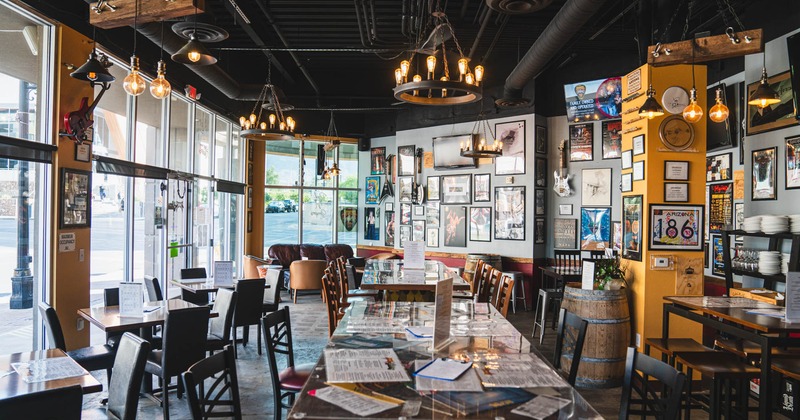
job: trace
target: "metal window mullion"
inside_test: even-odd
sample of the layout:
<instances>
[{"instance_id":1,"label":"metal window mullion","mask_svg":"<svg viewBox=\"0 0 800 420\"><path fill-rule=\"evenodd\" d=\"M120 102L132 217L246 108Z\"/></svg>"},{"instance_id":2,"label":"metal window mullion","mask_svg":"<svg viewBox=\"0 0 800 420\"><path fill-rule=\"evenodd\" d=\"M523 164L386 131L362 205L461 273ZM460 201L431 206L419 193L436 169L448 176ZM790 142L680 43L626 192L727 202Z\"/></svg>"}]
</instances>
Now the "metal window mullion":
<instances>
[{"instance_id":1,"label":"metal window mullion","mask_svg":"<svg viewBox=\"0 0 800 420\"><path fill-rule=\"evenodd\" d=\"M133 203L135 199L134 194L134 179L130 177L125 177L125 185L126 195L123 203L128 200L128 204L125 208L123 215L125 223L124 266L124 274L123 281L133 281L133 276L134 258L133 254L134 230L134 220ZM135 161L134 155L136 140L136 132L135 127L138 115L138 98L134 96L127 96L126 113L128 117L126 122L127 138L125 156L131 162Z\"/></svg>"},{"instance_id":2,"label":"metal window mullion","mask_svg":"<svg viewBox=\"0 0 800 420\"><path fill-rule=\"evenodd\" d=\"M216 134L216 115L208 111L209 118L211 119L210 123L209 140L209 172L213 178L216 178L215 166ZM214 208L216 201L215 193L216 191L216 181L209 181L208 208L206 214L210 214L209 233L208 238L214 243L216 232L216 224L214 214ZM214 250L214 245L206 244L207 260L209 263L212 274L213 272ZM223 259L225 258L221 255Z\"/></svg>"},{"instance_id":3,"label":"metal window mullion","mask_svg":"<svg viewBox=\"0 0 800 420\"><path fill-rule=\"evenodd\" d=\"M335 189L333 192L333 204L332 208L333 212L332 216L333 220L332 227L332 243L337 244L339 243L338 238L338 226L339 220L336 216L339 212L339 185L340 177L336 176L334 179L334 183ZM338 166L339 162L340 152L340 148L337 146L334 158L334 163Z\"/></svg>"},{"instance_id":4,"label":"metal window mullion","mask_svg":"<svg viewBox=\"0 0 800 420\"><path fill-rule=\"evenodd\" d=\"M195 165L195 132L196 126L195 122L196 108L196 103L190 101L187 113L187 150L188 156L186 156L188 163L187 171L191 174L195 173L194 169ZM194 203L195 177L185 181L187 190L186 195L186 212L184 233L185 232L185 244L194 244L193 219L194 221ZM194 259L194 246L189 246L185 256L185 263L187 268L192 266Z\"/></svg>"},{"instance_id":5,"label":"metal window mullion","mask_svg":"<svg viewBox=\"0 0 800 420\"><path fill-rule=\"evenodd\" d=\"M299 179L298 212L298 243L303 244L303 224L304 216L303 218L304 206L304 165L304 140L301 139L299 149Z\"/></svg>"},{"instance_id":6,"label":"metal window mullion","mask_svg":"<svg viewBox=\"0 0 800 420\"><path fill-rule=\"evenodd\" d=\"M167 187L166 191L161 191L162 203L162 225L160 240L162 246L160 256L160 271L161 287L168 295L168 272L169 258L168 253L171 251L168 249L169 241L169 212L167 209L167 202L170 198L169 191L169 179L165 180ZM161 117L162 131L162 149L161 156L165 159L162 163L163 167L169 169L170 165L170 152L171 132L170 128L172 99L171 101L171 95L166 100L162 100L162 113Z\"/></svg>"}]
</instances>

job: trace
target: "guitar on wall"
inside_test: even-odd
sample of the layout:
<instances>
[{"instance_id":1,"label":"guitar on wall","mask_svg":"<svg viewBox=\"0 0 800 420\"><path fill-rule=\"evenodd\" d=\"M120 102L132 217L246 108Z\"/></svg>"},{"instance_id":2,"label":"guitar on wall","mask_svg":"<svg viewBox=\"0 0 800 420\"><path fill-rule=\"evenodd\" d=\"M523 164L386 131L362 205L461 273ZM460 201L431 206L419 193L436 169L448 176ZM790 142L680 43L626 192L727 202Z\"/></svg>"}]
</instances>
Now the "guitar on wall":
<instances>
[{"instance_id":1,"label":"guitar on wall","mask_svg":"<svg viewBox=\"0 0 800 420\"><path fill-rule=\"evenodd\" d=\"M558 148L561 154L561 163L559 171L554 171L554 177L555 183L553 189L558 196L562 197L566 197L572 194L571 188L569 185L569 180L573 176L567 173L568 152L567 147L567 142L565 139Z\"/></svg>"},{"instance_id":2,"label":"guitar on wall","mask_svg":"<svg viewBox=\"0 0 800 420\"><path fill-rule=\"evenodd\" d=\"M64 115L64 131L60 132L59 134L70 138L80 144L90 140L88 134L94 122L91 117L95 108L98 104L106 91L111 85L103 82L101 91L90 106L88 103L88 97L82 97L79 109L69 112Z\"/></svg>"}]
</instances>

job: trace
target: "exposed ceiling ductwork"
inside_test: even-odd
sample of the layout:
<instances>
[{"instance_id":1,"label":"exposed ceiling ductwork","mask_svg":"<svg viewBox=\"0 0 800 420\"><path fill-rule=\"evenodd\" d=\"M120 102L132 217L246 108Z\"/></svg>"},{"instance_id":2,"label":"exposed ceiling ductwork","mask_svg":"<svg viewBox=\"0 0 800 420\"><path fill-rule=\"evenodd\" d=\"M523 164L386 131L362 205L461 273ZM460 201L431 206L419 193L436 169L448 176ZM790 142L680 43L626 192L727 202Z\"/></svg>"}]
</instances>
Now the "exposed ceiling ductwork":
<instances>
[{"instance_id":1,"label":"exposed ceiling ductwork","mask_svg":"<svg viewBox=\"0 0 800 420\"><path fill-rule=\"evenodd\" d=\"M547 7L554 1L552 0L486 0L486 4L493 10L510 15L518 15L532 13Z\"/></svg>"}]
</instances>

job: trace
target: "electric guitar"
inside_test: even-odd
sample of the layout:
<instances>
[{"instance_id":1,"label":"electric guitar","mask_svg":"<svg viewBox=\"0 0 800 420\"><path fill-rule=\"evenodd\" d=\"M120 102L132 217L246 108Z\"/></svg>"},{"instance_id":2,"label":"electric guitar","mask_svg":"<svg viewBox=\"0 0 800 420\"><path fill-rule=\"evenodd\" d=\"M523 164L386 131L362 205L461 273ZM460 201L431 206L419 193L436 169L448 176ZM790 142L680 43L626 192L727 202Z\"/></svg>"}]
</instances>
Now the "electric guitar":
<instances>
[{"instance_id":1,"label":"electric guitar","mask_svg":"<svg viewBox=\"0 0 800 420\"><path fill-rule=\"evenodd\" d=\"M386 199L390 197L394 197L394 189L391 180L392 173L391 164L392 159L394 155L388 155L385 160L384 165L384 171L385 177L384 182L379 201L381 203Z\"/></svg>"},{"instance_id":2,"label":"electric guitar","mask_svg":"<svg viewBox=\"0 0 800 420\"><path fill-rule=\"evenodd\" d=\"M561 153L561 165L559 171L554 171L554 179L555 181L553 189L558 196L563 197L571 196L572 192L569 181L572 176L566 173L567 169L568 153L566 145L567 141L565 139L558 148Z\"/></svg>"},{"instance_id":3,"label":"electric guitar","mask_svg":"<svg viewBox=\"0 0 800 420\"><path fill-rule=\"evenodd\" d=\"M60 133L71 138L79 144L89 140L86 132L91 128L94 122L91 117L95 108L98 104L107 89L109 85L103 83L101 91L91 105L88 105L88 97L82 97L79 109L70 112L64 115L64 124L65 132Z\"/></svg>"}]
</instances>

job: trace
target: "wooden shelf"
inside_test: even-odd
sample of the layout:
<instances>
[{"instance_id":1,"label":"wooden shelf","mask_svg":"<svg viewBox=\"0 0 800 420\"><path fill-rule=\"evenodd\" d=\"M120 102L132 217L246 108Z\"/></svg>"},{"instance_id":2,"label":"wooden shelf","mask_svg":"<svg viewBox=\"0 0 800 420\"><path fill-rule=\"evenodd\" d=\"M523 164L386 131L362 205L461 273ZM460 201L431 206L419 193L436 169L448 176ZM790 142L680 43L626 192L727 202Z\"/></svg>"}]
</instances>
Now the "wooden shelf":
<instances>
[{"instance_id":1,"label":"wooden shelf","mask_svg":"<svg viewBox=\"0 0 800 420\"><path fill-rule=\"evenodd\" d=\"M768 275L757 272L754 272L732 268L731 254L730 252L732 236L758 237L768 239L769 243L766 250L773 251L781 251L786 240L791 244L789 267L789 271L796 271L800 270L800 234L795 234L787 232L772 234L760 232L749 233L742 230L723 230L720 232L722 239L723 249L728 251L723 253L724 273L728 295L730 295L730 289L734 287L733 275L740 275L763 279L763 288L775 290L776 283L785 283L787 277L783 274Z\"/></svg>"},{"instance_id":2,"label":"wooden shelf","mask_svg":"<svg viewBox=\"0 0 800 420\"><path fill-rule=\"evenodd\" d=\"M793 239L794 237L796 235L788 232L779 233L775 234L769 234L761 232L749 233L742 230L724 230L719 233L726 233L733 236L744 236L757 237L770 238Z\"/></svg>"},{"instance_id":3,"label":"wooden shelf","mask_svg":"<svg viewBox=\"0 0 800 420\"><path fill-rule=\"evenodd\" d=\"M785 282L785 274L779 274L771 275L763 274L759 272L748 271L739 269L731 269L732 274L747 276L758 278L761 278L767 280L781 282Z\"/></svg>"}]
</instances>

